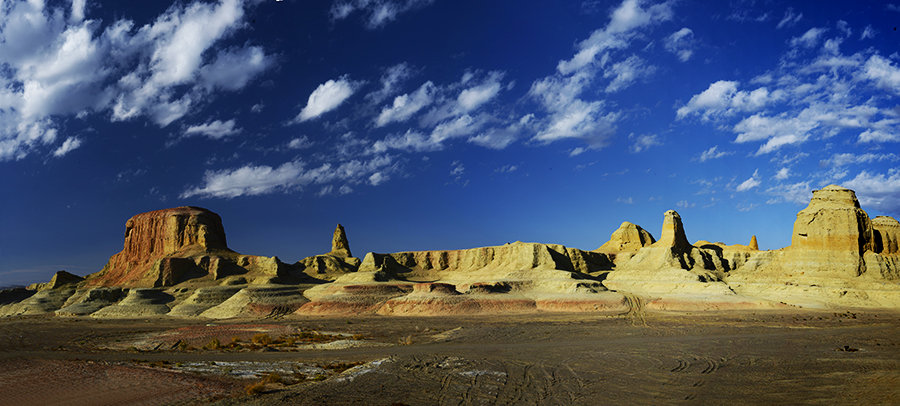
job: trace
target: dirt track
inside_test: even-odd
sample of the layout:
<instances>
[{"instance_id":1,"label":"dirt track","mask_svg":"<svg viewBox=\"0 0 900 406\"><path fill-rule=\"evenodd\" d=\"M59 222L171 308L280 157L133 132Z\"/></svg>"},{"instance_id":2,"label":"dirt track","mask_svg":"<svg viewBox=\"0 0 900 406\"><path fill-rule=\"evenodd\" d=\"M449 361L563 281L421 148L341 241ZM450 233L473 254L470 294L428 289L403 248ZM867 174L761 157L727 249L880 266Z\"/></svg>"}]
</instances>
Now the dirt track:
<instances>
[{"instance_id":1,"label":"dirt track","mask_svg":"<svg viewBox=\"0 0 900 406\"><path fill-rule=\"evenodd\" d=\"M388 343L393 346L326 350L228 352L200 350L139 352L97 350L113 342L123 345L136 338L197 325L210 332L204 322L161 319L150 322L36 318L0 320L0 404L47 404L48 399L67 404L96 404L103 398L120 404L139 403L162 404L214 398L225 404L443 404L631 404L638 403L775 404L891 404L900 398L900 319L897 313L832 313L749 312L694 315L654 313L616 317L586 314L548 314L490 317L387 318L377 317L286 319L266 322L283 330L288 327L363 335L366 341ZM248 380L175 372L174 363L210 361L273 361L309 364L336 362L370 362L342 372L294 384L268 386L265 394L249 397L241 393ZM162 361L170 362L167 368L148 368Z\"/></svg>"}]
</instances>

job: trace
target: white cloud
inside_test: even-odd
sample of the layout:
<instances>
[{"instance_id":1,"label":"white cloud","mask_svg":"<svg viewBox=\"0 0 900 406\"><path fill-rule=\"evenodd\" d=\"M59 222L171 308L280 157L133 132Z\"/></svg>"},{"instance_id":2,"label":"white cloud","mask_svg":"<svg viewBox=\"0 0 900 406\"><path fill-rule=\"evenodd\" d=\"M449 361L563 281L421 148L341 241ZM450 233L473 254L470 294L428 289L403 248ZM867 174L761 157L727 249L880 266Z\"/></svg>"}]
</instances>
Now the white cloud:
<instances>
[{"instance_id":1,"label":"white cloud","mask_svg":"<svg viewBox=\"0 0 900 406\"><path fill-rule=\"evenodd\" d=\"M712 159L716 159L721 158L725 156L733 154L733 152L727 151L718 151L718 145L715 145L706 150L702 152L698 158L699 162L704 162Z\"/></svg>"},{"instance_id":2,"label":"white cloud","mask_svg":"<svg viewBox=\"0 0 900 406\"><path fill-rule=\"evenodd\" d=\"M242 28L245 3L240 0L222 0L217 3L194 2L173 5L148 24L138 27L130 20L112 20L104 29L102 20L89 19L87 1L75 0L67 10L46 6L43 1L3 3L0 18L0 63L7 67L0 71L0 143L3 149L2 159L24 156L41 145L18 135L17 127L55 128L54 122L70 116L106 112L113 121L146 117L161 128L182 117L192 109L211 100L218 90L238 90L271 65L271 58L259 47L250 45L222 50L218 48L223 40Z\"/></svg>"},{"instance_id":3,"label":"white cloud","mask_svg":"<svg viewBox=\"0 0 900 406\"><path fill-rule=\"evenodd\" d=\"M855 191L859 199L862 206L866 209L873 208L877 210L890 213L896 216L900 213L900 169L896 168L888 169L888 174L871 173L865 170L861 172L851 180L844 182L844 186Z\"/></svg>"},{"instance_id":4,"label":"white cloud","mask_svg":"<svg viewBox=\"0 0 900 406\"><path fill-rule=\"evenodd\" d=\"M368 180L371 185L373 186L377 186L389 180L389 177L381 172L376 172L369 176Z\"/></svg>"},{"instance_id":5,"label":"white cloud","mask_svg":"<svg viewBox=\"0 0 900 406\"><path fill-rule=\"evenodd\" d=\"M398 93L398 88L401 83L409 79L413 74L413 69L406 63L401 63L387 68L380 78L381 88L366 95L365 98L371 102L377 104Z\"/></svg>"},{"instance_id":6,"label":"white cloud","mask_svg":"<svg viewBox=\"0 0 900 406\"><path fill-rule=\"evenodd\" d=\"M474 110L495 97L499 93L501 86L500 81L502 76L498 74L492 74L484 83L463 90L456 99L461 112L468 112Z\"/></svg>"},{"instance_id":7,"label":"white cloud","mask_svg":"<svg viewBox=\"0 0 900 406\"><path fill-rule=\"evenodd\" d=\"M638 28L646 26L652 23L671 20L673 16L671 5L668 1L645 8L641 7L644 2L637 0L624 0L620 6L613 11L610 22L605 30L610 33L621 33L631 31Z\"/></svg>"},{"instance_id":8,"label":"white cloud","mask_svg":"<svg viewBox=\"0 0 900 406\"><path fill-rule=\"evenodd\" d=\"M581 100L581 94L592 85L602 68L604 79L610 79L604 89L608 92L617 92L654 72L655 68L636 55L617 61L615 52L629 47L641 29L673 18L672 3L668 1L650 6L639 0L625 0L610 13L610 21L604 28L596 30L586 39L578 43L575 54L570 59L559 61L555 74L534 81L529 91L529 95L540 102L547 115L536 119L534 141L545 143L571 138L582 139L591 148L602 148L616 129L616 123L623 113L607 109L610 104L603 100Z\"/></svg>"},{"instance_id":9,"label":"white cloud","mask_svg":"<svg viewBox=\"0 0 900 406\"><path fill-rule=\"evenodd\" d=\"M659 136L654 134L642 135L636 135L632 133L627 137L633 141L629 149L631 152L638 153L646 150L654 146L658 146L663 145L662 141Z\"/></svg>"},{"instance_id":10,"label":"white cloud","mask_svg":"<svg viewBox=\"0 0 900 406\"><path fill-rule=\"evenodd\" d=\"M576 100L566 106L566 109L555 112L550 116L549 124L536 134L534 140L545 143L570 138L579 138L585 140L592 148L599 148L605 146L609 137L613 134L616 128L615 124L619 117L619 113L613 112L607 112L603 110L604 103L600 102L587 103L580 100Z\"/></svg>"},{"instance_id":11,"label":"white cloud","mask_svg":"<svg viewBox=\"0 0 900 406\"><path fill-rule=\"evenodd\" d=\"M343 76L337 80L329 80L317 87L310 95L306 105L294 120L301 122L313 119L340 106L343 102L353 94L358 86L356 83L350 81L347 76Z\"/></svg>"},{"instance_id":12,"label":"white cloud","mask_svg":"<svg viewBox=\"0 0 900 406\"><path fill-rule=\"evenodd\" d=\"M793 26L803 18L803 13L795 13L793 9L789 7L785 13L784 17L780 21L777 25L776 29L780 29L786 27Z\"/></svg>"},{"instance_id":13,"label":"white cloud","mask_svg":"<svg viewBox=\"0 0 900 406\"><path fill-rule=\"evenodd\" d=\"M265 54L262 48L256 45L237 49L223 51L219 53L214 61L202 67L199 72L201 82L209 89L219 88L227 90L238 90L246 86L249 81L270 67L273 63L272 57Z\"/></svg>"},{"instance_id":14,"label":"white cloud","mask_svg":"<svg viewBox=\"0 0 900 406\"><path fill-rule=\"evenodd\" d=\"M736 187L736 191L741 192L749 190L758 187L761 183L759 177L758 170L756 170L751 177L747 179L740 184Z\"/></svg>"},{"instance_id":15,"label":"white cloud","mask_svg":"<svg viewBox=\"0 0 900 406\"><path fill-rule=\"evenodd\" d=\"M23 159L31 149L40 146L47 146L51 144L55 141L58 131L56 127L48 120L43 120L34 122L20 122L17 126L13 128L10 135L0 140L0 161L12 159ZM0 113L0 117L4 116Z\"/></svg>"},{"instance_id":16,"label":"white cloud","mask_svg":"<svg viewBox=\"0 0 900 406\"><path fill-rule=\"evenodd\" d=\"M900 67L896 67L891 61L877 55L873 55L866 61L863 73L864 77L875 82L881 88L900 94Z\"/></svg>"},{"instance_id":17,"label":"white cloud","mask_svg":"<svg viewBox=\"0 0 900 406\"><path fill-rule=\"evenodd\" d=\"M787 167L782 167L773 177L774 179L779 180L783 180L787 179L790 175L790 169Z\"/></svg>"},{"instance_id":18,"label":"white cloud","mask_svg":"<svg viewBox=\"0 0 900 406\"><path fill-rule=\"evenodd\" d=\"M81 139L77 137L68 137L60 147L53 152L53 156L57 157L61 157L76 149L80 147L82 143Z\"/></svg>"},{"instance_id":19,"label":"white cloud","mask_svg":"<svg viewBox=\"0 0 900 406\"><path fill-rule=\"evenodd\" d=\"M292 139L288 144L288 148L295 149L305 149L311 147L314 143L305 135L300 137Z\"/></svg>"},{"instance_id":20,"label":"white cloud","mask_svg":"<svg viewBox=\"0 0 900 406\"><path fill-rule=\"evenodd\" d=\"M604 73L604 78L612 78L606 89L607 92L616 92L628 87L641 78L645 78L651 76L657 69L653 66L648 64L641 58L633 55L625 60L611 65Z\"/></svg>"},{"instance_id":21,"label":"white cloud","mask_svg":"<svg viewBox=\"0 0 900 406\"><path fill-rule=\"evenodd\" d=\"M367 182L373 185L381 184L389 179L388 172L395 170L390 156L377 156L367 161L353 160L342 162L338 164L324 163L310 169L301 161L287 162L277 167L265 165L247 165L240 168L206 172L202 186L190 188L181 194L181 199L195 196L204 197L232 198L240 196L249 196L291 191L311 184L322 185L337 182L356 184Z\"/></svg>"},{"instance_id":22,"label":"white cloud","mask_svg":"<svg viewBox=\"0 0 900 406\"><path fill-rule=\"evenodd\" d=\"M707 120L746 111L758 111L767 105L778 101L785 97L785 93L781 89L771 92L765 87L761 87L749 92L736 89L739 82L720 80L709 85L707 89L691 98L688 103L677 110L677 118L681 119L691 114L700 114L703 120Z\"/></svg>"},{"instance_id":23,"label":"white cloud","mask_svg":"<svg viewBox=\"0 0 900 406\"><path fill-rule=\"evenodd\" d=\"M451 164L452 167L450 173L451 176L457 176L461 175L465 173L465 167L461 162L457 161L453 161Z\"/></svg>"},{"instance_id":24,"label":"white cloud","mask_svg":"<svg viewBox=\"0 0 900 406\"><path fill-rule=\"evenodd\" d=\"M438 144L448 139L464 136L474 133L482 126L483 122L468 115L464 115L454 119L438 124L433 130L430 137L431 141Z\"/></svg>"},{"instance_id":25,"label":"white cloud","mask_svg":"<svg viewBox=\"0 0 900 406\"><path fill-rule=\"evenodd\" d=\"M517 170L518 170L518 166L514 165L505 165L495 169L495 172L500 173L511 173Z\"/></svg>"},{"instance_id":26,"label":"white cloud","mask_svg":"<svg viewBox=\"0 0 900 406\"><path fill-rule=\"evenodd\" d=\"M399 15L408 11L420 8L431 4L435 0L347 0L335 2L332 7L330 13L332 20L341 20L347 18L352 14L358 12L364 15L365 24L367 28L372 29L382 27L388 23L395 20Z\"/></svg>"},{"instance_id":27,"label":"white cloud","mask_svg":"<svg viewBox=\"0 0 900 406\"><path fill-rule=\"evenodd\" d=\"M826 30L822 28L812 28L807 31L801 36L792 38L789 42L792 47L801 47L810 48L815 47L822 35Z\"/></svg>"},{"instance_id":28,"label":"white cloud","mask_svg":"<svg viewBox=\"0 0 900 406\"><path fill-rule=\"evenodd\" d=\"M820 166L825 167L837 167L849 165L886 161L896 161L900 158L897 154L887 153L880 154L870 153L861 154L843 153L838 153L833 155L828 159L820 161Z\"/></svg>"},{"instance_id":29,"label":"white cloud","mask_svg":"<svg viewBox=\"0 0 900 406\"><path fill-rule=\"evenodd\" d=\"M421 86L415 92L398 96L394 99L392 106L384 107L375 121L376 127L381 127L392 122L401 122L407 120L419 111L433 102L437 89L430 80Z\"/></svg>"},{"instance_id":30,"label":"white cloud","mask_svg":"<svg viewBox=\"0 0 900 406\"><path fill-rule=\"evenodd\" d=\"M633 198L630 196L626 198L624 197L617 197L616 200L617 203L628 204L633 204L634 202Z\"/></svg>"},{"instance_id":31,"label":"white cloud","mask_svg":"<svg viewBox=\"0 0 900 406\"><path fill-rule=\"evenodd\" d=\"M665 49L674 54L683 62L685 62L689 60L693 54L694 40L694 35L692 30L686 27L685 27L665 38Z\"/></svg>"},{"instance_id":32,"label":"white cloud","mask_svg":"<svg viewBox=\"0 0 900 406\"><path fill-rule=\"evenodd\" d=\"M693 203L686 200L682 200L677 202L676 201L676 206L683 209L694 207L696 206L696 203Z\"/></svg>"},{"instance_id":33,"label":"white cloud","mask_svg":"<svg viewBox=\"0 0 900 406\"><path fill-rule=\"evenodd\" d=\"M492 149L501 150L507 147L517 140L524 128L528 126L528 122L534 115L528 114L518 121L505 127L493 127L475 136L469 137L468 142L488 148Z\"/></svg>"},{"instance_id":34,"label":"white cloud","mask_svg":"<svg viewBox=\"0 0 900 406\"><path fill-rule=\"evenodd\" d=\"M249 165L233 170L207 171L204 177L204 186L190 189L181 194L181 198L187 198L195 196L208 197L218 197L231 198L246 195L250 196L271 193L276 191L290 189L298 185L298 179L305 169L301 162L288 162L276 168L267 165L257 166Z\"/></svg>"},{"instance_id":35,"label":"white cloud","mask_svg":"<svg viewBox=\"0 0 900 406\"><path fill-rule=\"evenodd\" d=\"M781 201L786 201L804 205L809 203L811 196L811 187L809 181L804 181L791 184L779 184L771 187L766 190L766 193L776 197L766 203L770 204L777 203Z\"/></svg>"},{"instance_id":36,"label":"white cloud","mask_svg":"<svg viewBox=\"0 0 900 406\"><path fill-rule=\"evenodd\" d=\"M213 139L221 139L241 132L241 128L235 128L235 120L233 119L224 122L219 120L213 121L198 125L191 126L184 130L183 135L187 137L194 136L204 136Z\"/></svg>"},{"instance_id":37,"label":"white cloud","mask_svg":"<svg viewBox=\"0 0 900 406\"><path fill-rule=\"evenodd\" d=\"M571 150L569 154L571 157L580 155L587 151L586 150L586 149L582 147L576 147Z\"/></svg>"},{"instance_id":38,"label":"white cloud","mask_svg":"<svg viewBox=\"0 0 900 406\"><path fill-rule=\"evenodd\" d=\"M864 143L869 142L896 142L900 141L900 132L889 132L880 130L872 129L868 129L859 135L859 141Z\"/></svg>"},{"instance_id":39,"label":"white cloud","mask_svg":"<svg viewBox=\"0 0 900 406\"><path fill-rule=\"evenodd\" d=\"M860 36L860 40L871 39L875 37L876 32L871 25L867 25L863 31Z\"/></svg>"}]
</instances>

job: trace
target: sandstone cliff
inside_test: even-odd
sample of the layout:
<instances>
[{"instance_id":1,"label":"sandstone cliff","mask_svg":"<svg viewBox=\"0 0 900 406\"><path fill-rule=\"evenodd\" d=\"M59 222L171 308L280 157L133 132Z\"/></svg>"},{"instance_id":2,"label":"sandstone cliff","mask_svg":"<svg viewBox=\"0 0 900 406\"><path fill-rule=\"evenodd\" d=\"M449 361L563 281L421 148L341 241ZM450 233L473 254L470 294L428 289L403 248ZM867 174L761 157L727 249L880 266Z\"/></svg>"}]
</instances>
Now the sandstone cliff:
<instances>
[{"instance_id":1,"label":"sandstone cliff","mask_svg":"<svg viewBox=\"0 0 900 406\"><path fill-rule=\"evenodd\" d=\"M736 291L797 305L819 307L843 306L900 307L900 266L900 259L892 247L891 241L896 241L896 220L889 217L880 218L874 223L861 208L854 192L839 186L831 185L815 192L808 206L798 213L794 226L791 247L757 256L729 275L728 282Z\"/></svg>"}]
</instances>

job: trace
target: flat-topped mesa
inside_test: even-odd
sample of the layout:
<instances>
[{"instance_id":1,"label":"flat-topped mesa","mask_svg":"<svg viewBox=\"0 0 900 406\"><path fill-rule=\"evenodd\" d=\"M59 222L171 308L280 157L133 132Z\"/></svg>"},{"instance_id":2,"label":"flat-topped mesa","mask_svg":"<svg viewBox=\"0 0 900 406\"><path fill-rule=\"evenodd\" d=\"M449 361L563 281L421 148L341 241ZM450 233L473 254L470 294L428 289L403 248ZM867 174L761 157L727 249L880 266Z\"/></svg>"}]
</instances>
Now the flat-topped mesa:
<instances>
[{"instance_id":1,"label":"flat-topped mesa","mask_svg":"<svg viewBox=\"0 0 900 406\"><path fill-rule=\"evenodd\" d=\"M228 250L225 233L220 216L206 209L188 206L153 211L135 215L126 222L126 227L124 247L122 253L131 260L139 260L145 257L159 257L185 251Z\"/></svg>"},{"instance_id":2,"label":"flat-topped mesa","mask_svg":"<svg viewBox=\"0 0 900 406\"><path fill-rule=\"evenodd\" d=\"M349 242L347 238L345 230L341 224L337 224L336 228L333 235L331 252L328 254L341 257L352 257L352 255L349 246Z\"/></svg>"},{"instance_id":3,"label":"flat-topped mesa","mask_svg":"<svg viewBox=\"0 0 900 406\"><path fill-rule=\"evenodd\" d=\"M835 185L829 185L822 189L813 191L813 196L809 205L798 213L793 230L791 249L843 251L852 251L861 254L874 248L873 226L866 212L861 209L854 191Z\"/></svg>"},{"instance_id":4,"label":"flat-topped mesa","mask_svg":"<svg viewBox=\"0 0 900 406\"><path fill-rule=\"evenodd\" d=\"M871 220L874 230L874 249L876 253L880 253L886 255L892 255L900 254L900 222L892 217L886 216L878 216Z\"/></svg>"},{"instance_id":5,"label":"flat-topped mesa","mask_svg":"<svg viewBox=\"0 0 900 406\"><path fill-rule=\"evenodd\" d=\"M618 229L613 232L608 241L595 250L595 252L615 253L622 252L633 252L650 245L656 242L652 235L641 227L627 221L622 223Z\"/></svg>"},{"instance_id":6,"label":"flat-topped mesa","mask_svg":"<svg viewBox=\"0 0 900 406\"><path fill-rule=\"evenodd\" d=\"M679 252L689 252L692 246L688 241L686 237L680 215L675 210L669 210L664 213L664 220L660 239L652 245L656 247L670 247L675 249Z\"/></svg>"},{"instance_id":7,"label":"flat-topped mesa","mask_svg":"<svg viewBox=\"0 0 900 406\"><path fill-rule=\"evenodd\" d=\"M210 253L233 253L227 246L225 234L221 219L218 215L206 209L196 207L185 206L175 208L152 211L135 215L126 222L123 250L111 257L104 269L88 278L88 286L111 286L168 285L175 282L171 275L155 278L147 273L155 270L162 274L171 274L173 269L194 261L187 259L180 259ZM157 281L143 281L148 278L160 280Z\"/></svg>"}]
</instances>

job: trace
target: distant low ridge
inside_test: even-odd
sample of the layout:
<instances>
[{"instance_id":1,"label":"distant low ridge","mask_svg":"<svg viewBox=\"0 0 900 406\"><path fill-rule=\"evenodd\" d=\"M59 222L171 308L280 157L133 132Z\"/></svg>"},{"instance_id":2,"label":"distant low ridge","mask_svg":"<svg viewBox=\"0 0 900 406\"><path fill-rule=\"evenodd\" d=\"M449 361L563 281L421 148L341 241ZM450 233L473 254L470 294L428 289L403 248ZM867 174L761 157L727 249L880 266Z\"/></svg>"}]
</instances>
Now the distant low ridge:
<instances>
[{"instance_id":1,"label":"distant low ridge","mask_svg":"<svg viewBox=\"0 0 900 406\"><path fill-rule=\"evenodd\" d=\"M810 204L796 215L791 246L777 250L759 251L755 234L746 246L700 240L691 244L680 215L673 210L665 212L659 241L641 227L626 221L612 233L608 241L592 252L554 244L518 242L497 246L458 250L367 253L362 260L352 256L345 228L338 223L332 237L331 251L288 264L278 258L239 254L228 248L221 218L211 211L196 207L180 207L137 214L126 222L123 250L113 255L103 269L84 278L60 270L49 282L0 290L0 315L7 316L53 313L60 316L87 316L103 318L181 317L196 318L258 317L293 314L344 314L429 315L557 311L580 312L624 312L636 306L669 310L813 308L900 308L900 222L888 216L868 217L852 190L833 185L814 191Z\"/></svg>"}]
</instances>

